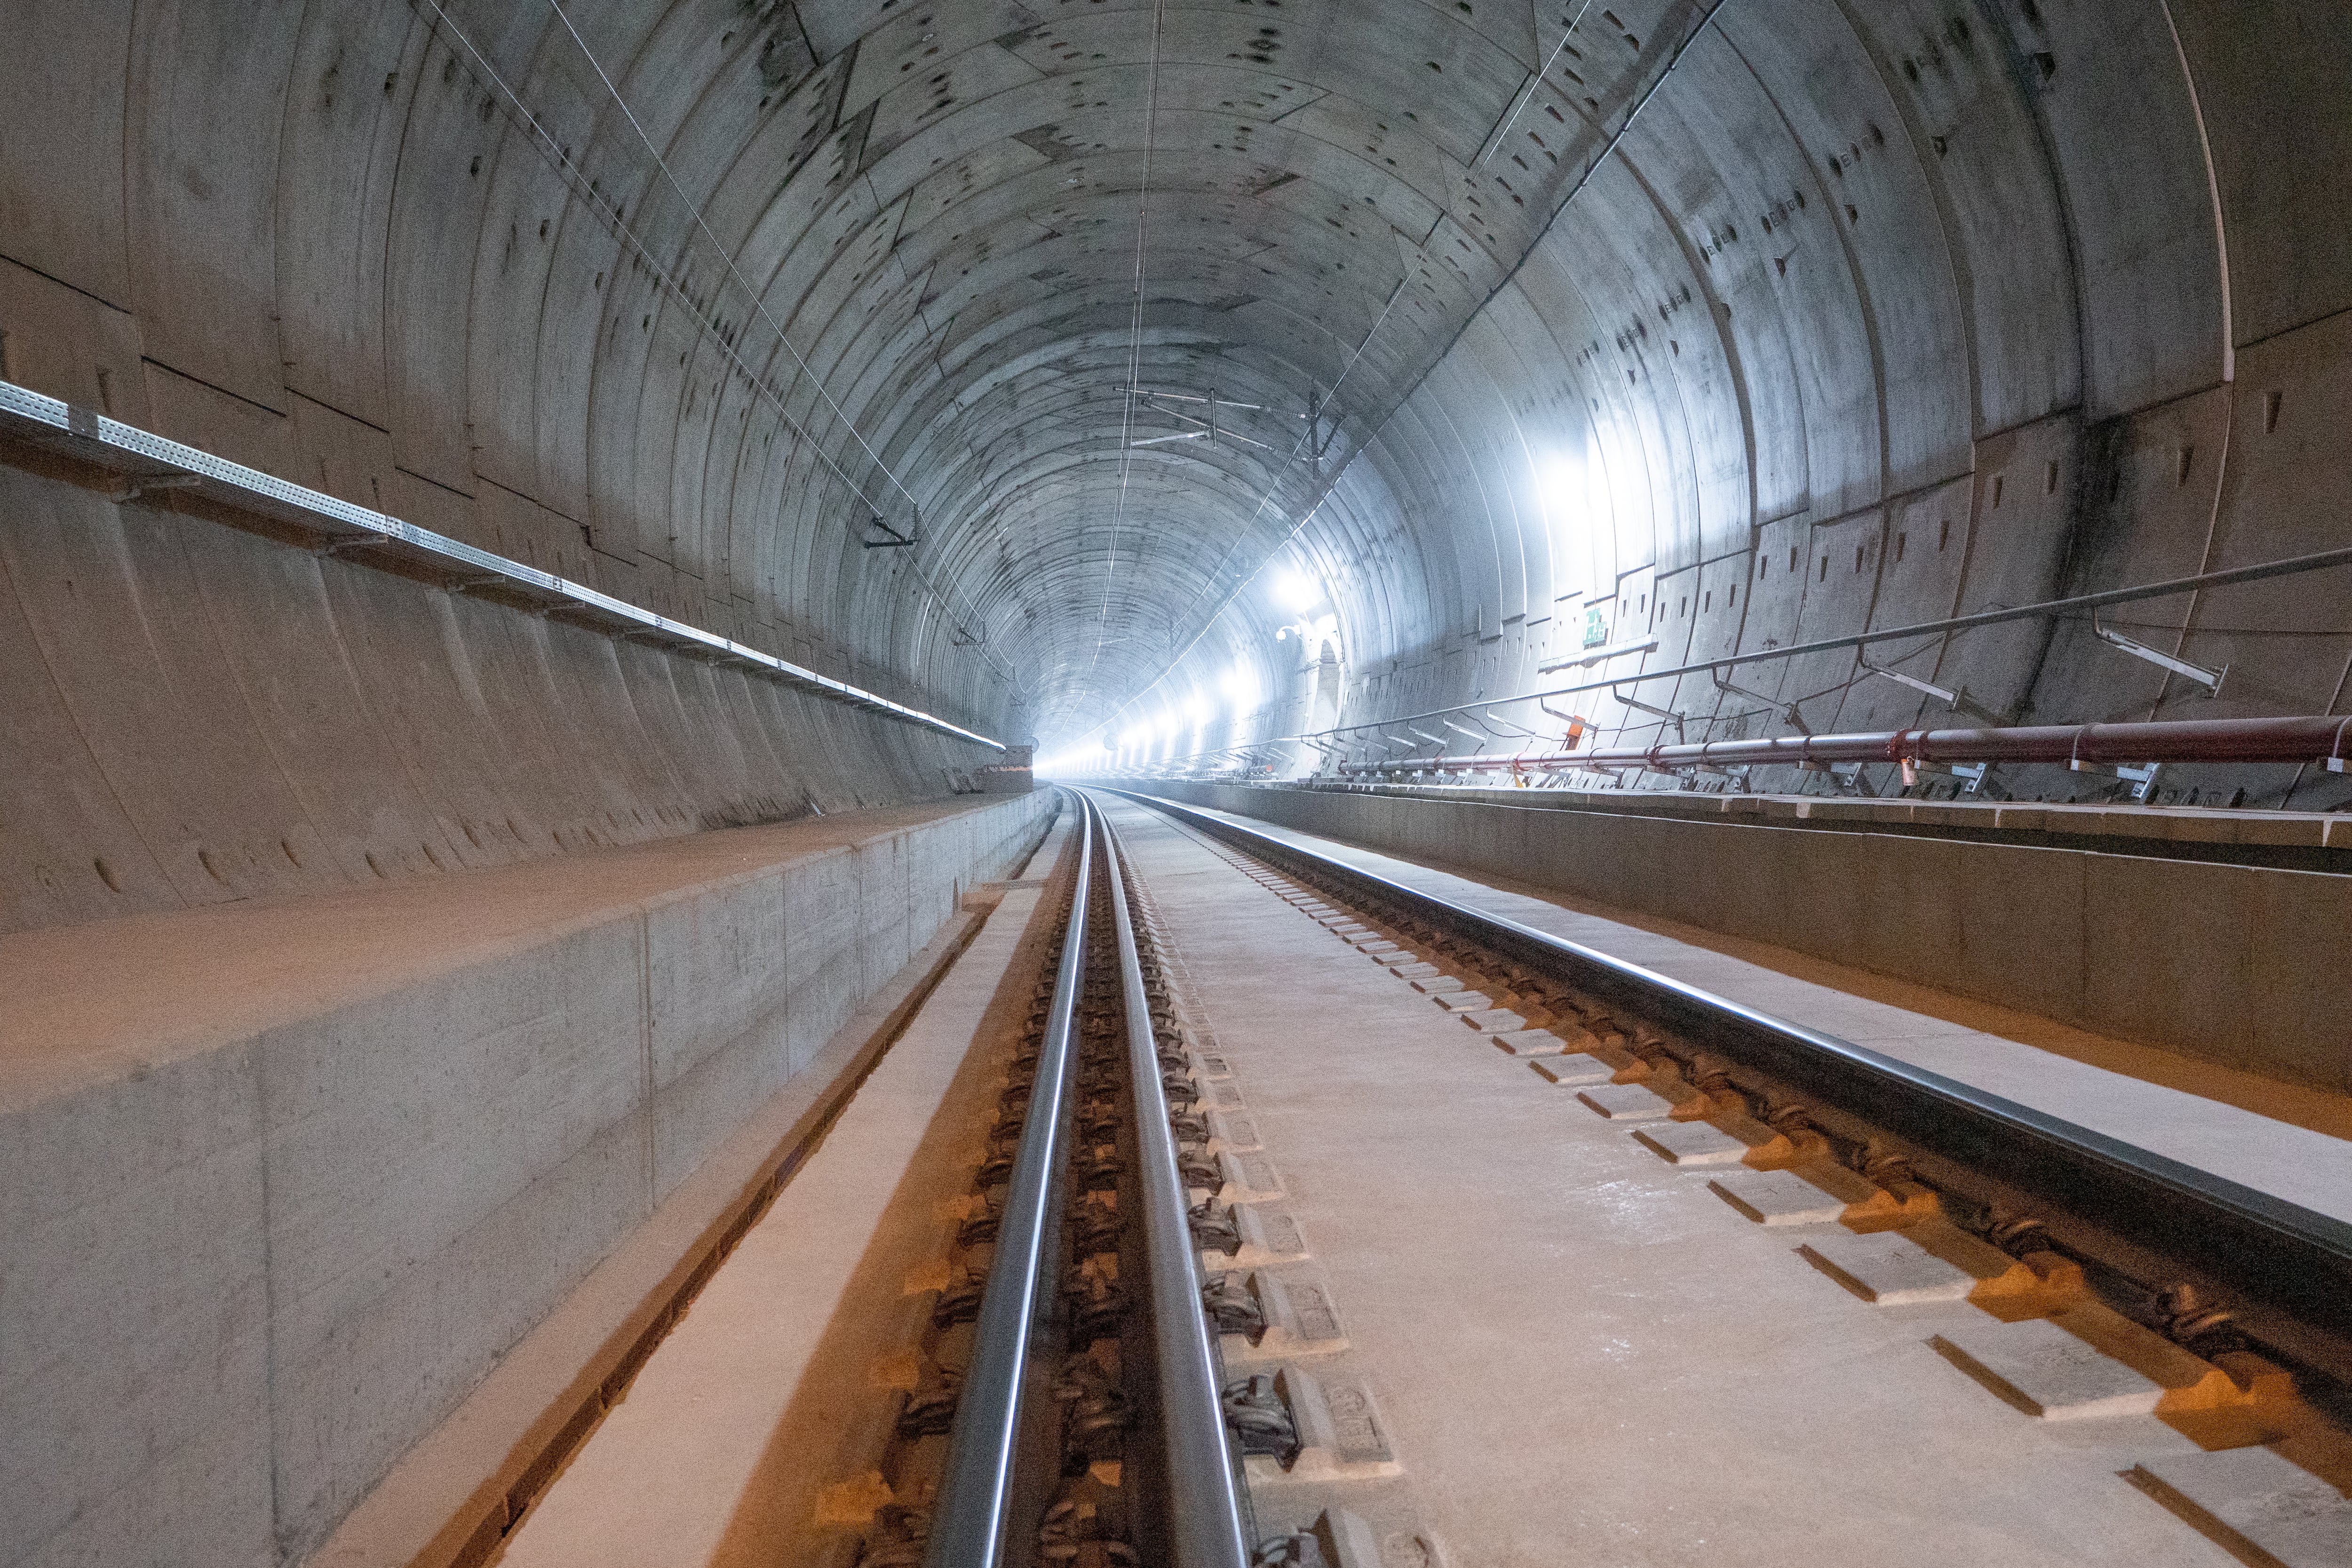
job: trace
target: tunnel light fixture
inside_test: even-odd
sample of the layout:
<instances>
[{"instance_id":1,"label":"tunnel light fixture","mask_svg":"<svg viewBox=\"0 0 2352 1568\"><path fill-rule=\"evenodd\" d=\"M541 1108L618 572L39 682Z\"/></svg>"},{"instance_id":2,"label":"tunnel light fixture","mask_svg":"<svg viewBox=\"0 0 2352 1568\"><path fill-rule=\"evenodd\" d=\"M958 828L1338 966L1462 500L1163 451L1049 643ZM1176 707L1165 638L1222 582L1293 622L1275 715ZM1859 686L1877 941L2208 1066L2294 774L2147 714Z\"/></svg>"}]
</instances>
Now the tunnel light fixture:
<instances>
[{"instance_id":1,"label":"tunnel light fixture","mask_svg":"<svg viewBox=\"0 0 2352 1568\"><path fill-rule=\"evenodd\" d=\"M1538 499L1548 524L1556 531L1564 526L1585 496L1586 479L1581 465L1565 457L1559 457L1542 466L1537 472Z\"/></svg>"},{"instance_id":2,"label":"tunnel light fixture","mask_svg":"<svg viewBox=\"0 0 2352 1568\"><path fill-rule=\"evenodd\" d=\"M93 464L130 479L110 493L173 491L199 495L317 540L319 554L341 554L363 547L379 547L410 566L424 566L455 592L491 591L522 601L538 613L562 613L617 637L657 643L682 656L736 665L793 687L1003 752L1004 743L686 623L679 622L508 558L231 461L21 386L0 380L0 431Z\"/></svg>"},{"instance_id":3,"label":"tunnel light fixture","mask_svg":"<svg viewBox=\"0 0 2352 1568\"><path fill-rule=\"evenodd\" d=\"M1273 583L1275 595L1282 606L1295 613L1303 614L1323 601L1326 595L1322 588L1304 574L1295 570L1285 570L1277 574Z\"/></svg>"}]
</instances>

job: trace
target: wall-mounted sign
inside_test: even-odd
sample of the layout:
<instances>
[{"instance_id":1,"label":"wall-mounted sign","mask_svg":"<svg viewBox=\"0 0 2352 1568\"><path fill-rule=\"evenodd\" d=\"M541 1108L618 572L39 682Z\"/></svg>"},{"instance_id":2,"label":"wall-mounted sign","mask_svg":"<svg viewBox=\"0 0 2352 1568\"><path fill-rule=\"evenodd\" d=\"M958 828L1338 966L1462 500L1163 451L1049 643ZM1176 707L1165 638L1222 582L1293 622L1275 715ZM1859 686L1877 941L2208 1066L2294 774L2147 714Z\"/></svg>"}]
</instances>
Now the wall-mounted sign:
<instances>
[{"instance_id":1,"label":"wall-mounted sign","mask_svg":"<svg viewBox=\"0 0 2352 1568\"><path fill-rule=\"evenodd\" d=\"M1607 608L1600 604L1586 606L1582 642L1585 647L1598 647L1607 642L1609 632Z\"/></svg>"}]
</instances>

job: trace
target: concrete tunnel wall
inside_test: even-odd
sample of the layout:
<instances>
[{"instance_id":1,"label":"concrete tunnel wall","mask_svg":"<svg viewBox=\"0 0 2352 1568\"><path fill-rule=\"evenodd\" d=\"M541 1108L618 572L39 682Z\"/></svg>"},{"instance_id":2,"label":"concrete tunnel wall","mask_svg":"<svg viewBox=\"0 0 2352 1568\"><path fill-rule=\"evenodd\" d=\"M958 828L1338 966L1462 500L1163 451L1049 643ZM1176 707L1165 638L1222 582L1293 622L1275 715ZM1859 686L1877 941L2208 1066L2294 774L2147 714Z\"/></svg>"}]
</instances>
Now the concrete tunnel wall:
<instances>
[{"instance_id":1,"label":"concrete tunnel wall","mask_svg":"<svg viewBox=\"0 0 2352 1568\"><path fill-rule=\"evenodd\" d=\"M0 166L0 323L15 378L526 560L1012 738L1069 744L1169 719L1167 751L1286 731L1317 716L1284 622L1329 612L1340 660L1322 683L1353 720L1520 690L1597 623L1609 641L1660 639L1594 675L2281 554L2341 540L2352 250L2336 223L2352 171L2336 88L2352 67L2352 24L2337 7L2193 0L1917 0L1570 7L1432 4L1091 5L610 1L552 11L351 0L61 7L16 0L15 33L55 68L22 84ZM1877 657L2034 720L2324 710L2352 664L2341 573L2137 606L2134 633L2232 673L2219 701L2065 626L1989 629ZM1699 679L1625 688L1714 735L1910 724L1944 711L1842 655L1746 671L1734 693ZM1182 433L1172 405L1128 406L1130 357L1141 382L1265 405L1230 416L1238 437L1121 450L1121 435ZM2206 769L2167 785L2273 798L2294 770ZM1591 698L1603 733L1654 734L1655 718ZM1267 590L1287 570L1322 596L1302 613ZM876 552L869 514L920 542ZM2306 778L2296 805L2329 805L2342 784ZM1136 209L1150 167L1139 321Z\"/></svg>"},{"instance_id":2,"label":"concrete tunnel wall","mask_svg":"<svg viewBox=\"0 0 2352 1568\"><path fill-rule=\"evenodd\" d=\"M878 806L947 794L947 769L983 766L999 753L725 668L266 540L201 516L131 504L62 478L0 466L0 933L491 867L716 827Z\"/></svg>"},{"instance_id":3,"label":"concrete tunnel wall","mask_svg":"<svg viewBox=\"0 0 2352 1568\"><path fill-rule=\"evenodd\" d=\"M1594 668L1704 736L1912 725L1939 712L1841 655L1744 671L1738 690L1635 677L1684 659L2339 544L2352 445L2351 12L2279 0L1630 0L1606 5L1368 0L1090 5L1008 0L583 0L555 12L475 0L0 0L0 27L26 62L0 108L0 376L543 568L1001 737L1071 747L1181 715L1156 753L1511 693L1588 638L1659 643ZM565 864L726 822L921 802L979 755L700 665L242 533L169 492L119 506L91 477L10 449L0 489L0 928L20 942L237 912L258 893L389 900ZM2352 658L2341 574L2137 606L2134 634L2232 672L2217 701L2091 640L2085 626L1984 631L1877 656L2032 720L2331 710ZM154 1420L103 1435L152 1462L77 1492L43 1450L17 1474L50 1526L39 1551L167 1554L178 1505L209 1498L189 1383L159 1372L155 1394L92 1384L87 1404ZM280 1513L218 1538L236 1560L299 1556L397 1444L381 1433L289 1469ZM153 1195L116 1183L117 1136L64 1121L71 1171L116 1210L19 1178L60 1250ZM119 1346L175 1319L169 1280L73 1274ZM2325 808L2347 786L2286 769L2200 769L2167 784ZM1178 407L1122 393L1132 381L1229 401L1232 437L1131 446L1185 430ZM1611 700L1582 703L1607 739L1653 736L1658 721ZM169 1363L251 1366L243 1327Z\"/></svg>"}]
</instances>

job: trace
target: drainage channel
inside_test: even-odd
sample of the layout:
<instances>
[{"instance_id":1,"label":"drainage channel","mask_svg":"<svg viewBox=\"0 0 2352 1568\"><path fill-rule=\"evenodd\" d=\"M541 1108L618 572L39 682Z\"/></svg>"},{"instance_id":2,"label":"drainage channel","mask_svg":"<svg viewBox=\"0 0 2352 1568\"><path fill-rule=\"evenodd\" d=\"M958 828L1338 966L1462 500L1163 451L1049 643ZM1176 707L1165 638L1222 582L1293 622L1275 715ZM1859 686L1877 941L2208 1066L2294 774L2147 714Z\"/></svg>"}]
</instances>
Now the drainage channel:
<instances>
[{"instance_id":1,"label":"drainage channel","mask_svg":"<svg viewBox=\"0 0 2352 1568\"><path fill-rule=\"evenodd\" d=\"M1188 827L1215 853L1393 974L1398 982L1530 1069L1529 1093L1552 1093L1625 1131L1631 1145L1701 1182L1743 1220L1785 1230L1807 1262L1864 1300L1887 1306L1968 1300L1986 1312L1936 1334L1936 1352L2020 1412L2053 1421L2148 1414L2193 1436L2201 1452L2155 1456L2120 1476L2248 1563L2352 1562L2352 1507L2341 1487L2352 1458L2352 1231L2339 1222L1528 928L1409 888L1271 834L1167 801L1126 795Z\"/></svg>"},{"instance_id":2,"label":"drainage channel","mask_svg":"<svg viewBox=\"0 0 2352 1568\"><path fill-rule=\"evenodd\" d=\"M1199 1081L1161 961L1155 922L1101 812L1079 795L1080 847L1052 969L1039 977L957 1237L960 1256L937 1300L920 1361L930 1372L905 1398L884 1468L895 1502L877 1511L855 1560L865 1568L1099 1568L1148 1563L1190 1568L1246 1568L1257 1552L1227 1405L1246 1403L1247 1383L1228 1394L1196 1263L1192 1189L1215 1173L1204 1155Z\"/></svg>"}]
</instances>

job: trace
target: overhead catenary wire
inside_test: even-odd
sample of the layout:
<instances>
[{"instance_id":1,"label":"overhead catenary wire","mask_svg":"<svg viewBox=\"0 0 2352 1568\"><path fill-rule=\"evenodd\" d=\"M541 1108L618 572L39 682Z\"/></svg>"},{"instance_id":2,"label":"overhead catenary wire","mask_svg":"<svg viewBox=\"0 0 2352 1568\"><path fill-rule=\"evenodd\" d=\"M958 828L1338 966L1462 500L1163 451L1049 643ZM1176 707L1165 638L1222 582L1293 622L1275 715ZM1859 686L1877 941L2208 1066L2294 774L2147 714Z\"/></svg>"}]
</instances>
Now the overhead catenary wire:
<instances>
[{"instance_id":1,"label":"overhead catenary wire","mask_svg":"<svg viewBox=\"0 0 2352 1568\"><path fill-rule=\"evenodd\" d=\"M787 332L769 310L761 296L742 274L734 256L710 228L698 205L689 196L615 84L569 16L561 0L546 2L642 143L663 177L686 209L696 229L708 240L730 275L743 290L751 306L770 327L801 374L807 376L817 394L890 484L905 498L920 522L920 504L868 441L792 342Z\"/></svg>"},{"instance_id":2,"label":"overhead catenary wire","mask_svg":"<svg viewBox=\"0 0 2352 1568\"><path fill-rule=\"evenodd\" d=\"M1727 0L1713 0L1706 11L1681 39L1663 67L1639 96L1597 154L1586 163L1573 184L1556 205L1542 229L1487 300L1509 284L1532 253L1591 181L1592 175L1612 157L1634 122L1680 62L1693 42L1706 30ZM1148 697L1171 677L1245 587L1294 541L1315 517L1336 487L1339 475L1324 484L1295 522L1260 557L1256 565L1240 575L1213 607L1202 616L1194 632L1170 658L1160 676L1098 721L1104 727L1117 722L1119 717ZM1398 284L1371 329L1350 357L1341 375L1317 408L1317 418L1371 342L1385 322L1410 278L1410 272ZM1236 549L1247 539L1280 482L1279 477L1270 484L1255 509L1204 580L1204 585L1213 584ZM1590 5L1590 0L1577 14L1550 57L1555 59ZM1517 111L1514 109L1506 118L1505 132ZM1538 84L1549 68L1549 59L1537 77ZM1289 460L1295 463L1300 448L1295 447ZM1502 133L1497 133L1494 144L1499 146ZM1182 618L1191 618L1190 605ZM1475 320L1477 312L1474 311L1470 320Z\"/></svg>"},{"instance_id":3,"label":"overhead catenary wire","mask_svg":"<svg viewBox=\"0 0 2352 1568\"><path fill-rule=\"evenodd\" d=\"M529 104L437 0L422 0L442 27L470 56L480 76L502 98L571 186L574 196L637 255L662 290L682 305L736 372L768 403L791 434L866 508L877 515L884 510L789 410L779 389L754 370L688 289L663 264L616 202L604 195L562 142L540 120ZM550 4L600 78L706 236L711 234L694 204L688 199L621 96L560 7ZM732 258L712 237L712 244L789 354L870 457L874 454L854 425L841 410L743 279ZM953 606L954 595L931 578L918 561L908 563L916 576L946 610L949 622L1010 680L1019 679L1010 665L960 620ZM877 466L912 504L913 498L877 457ZM985 632L987 618L973 606L970 612Z\"/></svg>"},{"instance_id":4,"label":"overhead catenary wire","mask_svg":"<svg viewBox=\"0 0 2352 1568\"><path fill-rule=\"evenodd\" d=\"M1156 140L1158 76L1165 0L1155 0L1152 36L1147 68L1144 156L1139 189L1127 374L1121 422L1119 470L1109 539L1103 593L1098 612L1097 638L1087 670L1095 668L1108 637L1108 616L1118 563L1118 545L1131 476L1133 445L1131 437L1139 386L1140 346L1148 264L1150 186Z\"/></svg>"},{"instance_id":5,"label":"overhead catenary wire","mask_svg":"<svg viewBox=\"0 0 2352 1568\"><path fill-rule=\"evenodd\" d=\"M791 341L788 332L768 310L765 300L742 274L735 258L710 228L699 205L688 194L609 75L558 0L547 2L623 114L663 176L761 319L767 323L799 371L886 479L905 499L913 513L918 536L923 522L920 503L860 430ZM979 637L959 624L956 628L1017 684L1017 675L1004 660L986 646L987 616L975 606L971 612L982 628ZM918 558L907 563L916 576L944 605L951 604L951 595L930 577ZM854 481L851 487L877 515L882 511ZM839 475L841 469L826 456L826 463Z\"/></svg>"},{"instance_id":6,"label":"overhead catenary wire","mask_svg":"<svg viewBox=\"0 0 2352 1568\"><path fill-rule=\"evenodd\" d=\"M1476 168L1482 169L1500 149L1517 120L1569 44L1594 0L1586 0L1565 26L1559 41L1518 93L1478 161Z\"/></svg>"}]
</instances>

